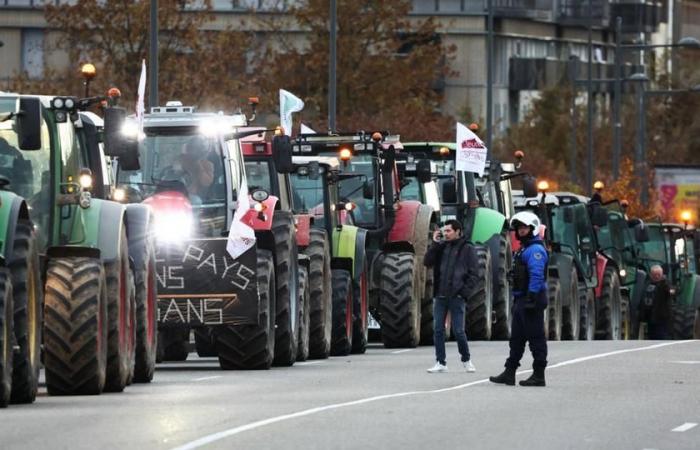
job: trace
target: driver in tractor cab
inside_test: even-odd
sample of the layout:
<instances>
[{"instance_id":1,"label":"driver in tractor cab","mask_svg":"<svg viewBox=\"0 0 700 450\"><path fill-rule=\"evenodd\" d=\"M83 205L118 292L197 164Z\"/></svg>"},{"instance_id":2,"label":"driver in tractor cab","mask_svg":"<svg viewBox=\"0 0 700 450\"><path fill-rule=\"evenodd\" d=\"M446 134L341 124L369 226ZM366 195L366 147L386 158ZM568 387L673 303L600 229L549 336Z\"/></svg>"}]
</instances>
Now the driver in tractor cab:
<instances>
[{"instance_id":1,"label":"driver in tractor cab","mask_svg":"<svg viewBox=\"0 0 700 450\"><path fill-rule=\"evenodd\" d=\"M526 343L529 343L533 358L533 374L526 380L520 381L520 386L545 386L544 370L547 364L547 345L544 324L544 312L547 307L547 285L546 281L548 254L541 237L536 233L540 227L540 221L537 215L528 211L523 211L512 216L510 224L522 246L514 256L513 280L512 284L514 301L512 313L512 326L510 342L510 354L505 363L505 369L500 375L489 378L492 383L515 385L515 372L524 353Z\"/></svg>"},{"instance_id":2,"label":"driver in tractor cab","mask_svg":"<svg viewBox=\"0 0 700 450\"><path fill-rule=\"evenodd\" d=\"M25 159L20 151L5 139L0 136L0 175L8 179L13 189L20 195L28 199L32 192L32 173L31 162Z\"/></svg>"},{"instance_id":3,"label":"driver in tractor cab","mask_svg":"<svg viewBox=\"0 0 700 450\"><path fill-rule=\"evenodd\" d=\"M166 169L163 178L179 177L184 183L192 203L195 204L201 204L214 180L214 165L208 158L209 148L209 144L207 140L200 136L193 136L182 146L182 150L176 162L171 166Z\"/></svg>"}]
</instances>

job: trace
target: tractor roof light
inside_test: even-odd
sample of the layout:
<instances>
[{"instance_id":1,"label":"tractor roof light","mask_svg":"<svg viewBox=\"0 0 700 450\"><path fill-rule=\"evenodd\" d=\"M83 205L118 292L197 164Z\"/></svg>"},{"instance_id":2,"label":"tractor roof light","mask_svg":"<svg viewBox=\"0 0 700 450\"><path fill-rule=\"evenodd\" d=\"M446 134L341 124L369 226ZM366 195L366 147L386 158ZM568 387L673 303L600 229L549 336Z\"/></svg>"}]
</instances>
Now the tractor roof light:
<instances>
[{"instance_id":1,"label":"tractor roof light","mask_svg":"<svg viewBox=\"0 0 700 450\"><path fill-rule=\"evenodd\" d=\"M681 220L687 225L692 219L692 213L690 210L686 209L681 211L680 216Z\"/></svg>"},{"instance_id":2,"label":"tractor roof light","mask_svg":"<svg viewBox=\"0 0 700 450\"><path fill-rule=\"evenodd\" d=\"M371 137L372 140L376 142L377 142L381 141L383 137L381 132L374 132Z\"/></svg>"},{"instance_id":3,"label":"tractor roof light","mask_svg":"<svg viewBox=\"0 0 700 450\"><path fill-rule=\"evenodd\" d=\"M107 92L107 96L112 99L116 99L121 97L121 93L119 89L116 87L111 87Z\"/></svg>"},{"instance_id":4,"label":"tractor roof light","mask_svg":"<svg viewBox=\"0 0 700 450\"><path fill-rule=\"evenodd\" d=\"M519 160L523 159L525 157L525 153L521 150L516 150L514 153L514 157Z\"/></svg>"},{"instance_id":5,"label":"tractor roof light","mask_svg":"<svg viewBox=\"0 0 700 450\"><path fill-rule=\"evenodd\" d=\"M449 156L450 152L450 150L448 147L444 146L439 148L439 154L442 156Z\"/></svg>"},{"instance_id":6,"label":"tractor roof light","mask_svg":"<svg viewBox=\"0 0 700 450\"><path fill-rule=\"evenodd\" d=\"M604 189L604 184L602 181L598 180L594 183L593 188L596 190L600 190Z\"/></svg>"},{"instance_id":7,"label":"tractor roof light","mask_svg":"<svg viewBox=\"0 0 700 450\"><path fill-rule=\"evenodd\" d=\"M95 77L96 75L96 68L93 64L89 63L86 63L82 65L80 70L82 75L85 79L89 80Z\"/></svg>"},{"instance_id":8,"label":"tractor roof light","mask_svg":"<svg viewBox=\"0 0 700 450\"><path fill-rule=\"evenodd\" d=\"M249 96L248 101L250 105L255 105L259 104L259 98L257 97L250 97Z\"/></svg>"},{"instance_id":9,"label":"tractor roof light","mask_svg":"<svg viewBox=\"0 0 700 450\"><path fill-rule=\"evenodd\" d=\"M352 158L352 151L348 148L341 148L339 152L339 156L340 160L346 163Z\"/></svg>"},{"instance_id":10,"label":"tractor roof light","mask_svg":"<svg viewBox=\"0 0 700 450\"><path fill-rule=\"evenodd\" d=\"M542 180L537 183L537 188L540 192L544 193L548 191L550 187L548 181L546 180Z\"/></svg>"},{"instance_id":11,"label":"tractor roof light","mask_svg":"<svg viewBox=\"0 0 700 450\"><path fill-rule=\"evenodd\" d=\"M472 131L474 132L479 130L479 125L476 123L474 122L470 124L468 128Z\"/></svg>"}]
</instances>

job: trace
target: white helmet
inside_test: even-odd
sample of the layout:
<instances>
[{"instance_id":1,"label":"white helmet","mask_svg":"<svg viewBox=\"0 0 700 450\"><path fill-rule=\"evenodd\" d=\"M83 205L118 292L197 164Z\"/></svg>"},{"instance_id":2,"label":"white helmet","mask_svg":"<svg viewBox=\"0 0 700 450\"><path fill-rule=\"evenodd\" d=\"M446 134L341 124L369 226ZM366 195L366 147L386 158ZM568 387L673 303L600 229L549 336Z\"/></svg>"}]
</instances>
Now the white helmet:
<instances>
[{"instance_id":1,"label":"white helmet","mask_svg":"<svg viewBox=\"0 0 700 450\"><path fill-rule=\"evenodd\" d=\"M514 223L518 222L528 226L532 227L533 233L538 233L540 225L540 220L537 215L531 212L527 211L519 212L512 216L510 223L511 228L516 228Z\"/></svg>"}]
</instances>

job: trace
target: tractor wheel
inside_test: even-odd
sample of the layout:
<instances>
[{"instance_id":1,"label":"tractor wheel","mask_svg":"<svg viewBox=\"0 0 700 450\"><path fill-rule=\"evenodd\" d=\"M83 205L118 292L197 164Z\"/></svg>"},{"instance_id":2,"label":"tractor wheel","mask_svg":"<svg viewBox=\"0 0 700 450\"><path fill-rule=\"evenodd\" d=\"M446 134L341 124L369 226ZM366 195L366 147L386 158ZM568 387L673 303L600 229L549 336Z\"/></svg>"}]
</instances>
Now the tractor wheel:
<instances>
[{"instance_id":1,"label":"tractor wheel","mask_svg":"<svg viewBox=\"0 0 700 450\"><path fill-rule=\"evenodd\" d=\"M296 358L297 361L307 361L309 354L309 335L310 313L310 297L308 279L308 271L306 267L299 267L299 273L300 277L299 284L300 306L298 319L299 323L297 340L298 346Z\"/></svg>"},{"instance_id":2,"label":"tractor wheel","mask_svg":"<svg viewBox=\"0 0 700 450\"><path fill-rule=\"evenodd\" d=\"M578 340L579 336L579 329L581 321L580 315L581 309L580 296L578 280L578 275L576 269L572 268L570 280L571 280L568 293L569 299L568 306L562 306L562 329L561 336L563 340Z\"/></svg>"},{"instance_id":3,"label":"tractor wheel","mask_svg":"<svg viewBox=\"0 0 700 450\"><path fill-rule=\"evenodd\" d=\"M214 335L211 327L202 327L200 328L194 328L195 348L197 355L201 357L214 357L218 356Z\"/></svg>"},{"instance_id":4,"label":"tractor wheel","mask_svg":"<svg viewBox=\"0 0 700 450\"><path fill-rule=\"evenodd\" d=\"M547 318L547 339L555 341L561 340L562 326L562 286L559 279L555 277L551 277L547 282L548 288L547 297L548 295Z\"/></svg>"},{"instance_id":5,"label":"tractor wheel","mask_svg":"<svg viewBox=\"0 0 700 450\"><path fill-rule=\"evenodd\" d=\"M621 292L620 313L620 339L625 340L631 339L631 334L632 328L630 310L630 301L628 297Z\"/></svg>"},{"instance_id":6,"label":"tractor wheel","mask_svg":"<svg viewBox=\"0 0 700 450\"><path fill-rule=\"evenodd\" d=\"M13 295L10 274L3 267L0 271L0 345L0 409L8 406L11 396L13 373Z\"/></svg>"},{"instance_id":7,"label":"tractor wheel","mask_svg":"<svg viewBox=\"0 0 700 450\"><path fill-rule=\"evenodd\" d=\"M189 340L190 332L189 328L167 328L159 330L157 338L158 346L158 355L157 362L171 361L178 362L185 361L189 353Z\"/></svg>"},{"instance_id":8,"label":"tractor wheel","mask_svg":"<svg viewBox=\"0 0 700 450\"><path fill-rule=\"evenodd\" d=\"M381 319L381 334L384 345L388 348L406 347L411 348L416 347L420 340L421 314L421 299L425 288L420 282L419 270L423 267L414 254L408 252L386 253L382 262L380 277L380 290L379 311Z\"/></svg>"},{"instance_id":9,"label":"tractor wheel","mask_svg":"<svg viewBox=\"0 0 700 450\"><path fill-rule=\"evenodd\" d=\"M696 313L696 308L691 305L675 305L673 313L673 338L681 340L688 339L693 339L693 331Z\"/></svg>"},{"instance_id":10,"label":"tractor wheel","mask_svg":"<svg viewBox=\"0 0 700 450\"><path fill-rule=\"evenodd\" d=\"M315 359L326 359L330 353L332 325L332 293L330 259L330 249L327 235L325 231L318 229L310 229L310 244L303 251L309 258L310 262L309 271L310 317L309 357Z\"/></svg>"},{"instance_id":11,"label":"tractor wheel","mask_svg":"<svg viewBox=\"0 0 700 450\"><path fill-rule=\"evenodd\" d=\"M35 400L37 391L40 366L41 328L41 310L43 302L43 291L40 279L39 259L36 247L36 239L29 221L21 221L17 224L13 249L14 258L9 265L13 293L14 313L14 332L19 351L14 354L12 389L11 402L16 403L31 403Z\"/></svg>"},{"instance_id":12,"label":"tractor wheel","mask_svg":"<svg viewBox=\"0 0 700 450\"><path fill-rule=\"evenodd\" d=\"M272 232L275 242L275 252L274 256L275 264L276 290L276 315L275 354L273 363L278 366L292 366L296 360L297 348L299 298L298 289L298 262L294 220L291 212L285 211L275 211L272 226Z\"/></svg>"},{"instance_id":13,"label":"tractor wheel","mask_svg":"<svg viewBox=\"0 0 700 450\"><path fill-rule=\"evenodd\" d=\"M477 267L478 277L481 283L474 294L470 298L467 302L467 309L465 319L465 329L468 337L472 340L490 340L492 332L492 285L491 255L488 247L477 245L475 249L477 256L478 265Z\"/></svg>"},{"instance_id":14,"label":"tractor wheel","mask_svg":"<svg viewBox=\"0 0 700 450\"><path fill-rule=\"evenodd\" d=\"M369 284L366 263L363 266L359 279L353 279L353 335L351 352L357 354L361 354L365 353L368 341L368 320Z\"/></svg>"},{"instance_id":15,"label":"tractor wheel","mask_svg":"<svg viewBox=\"0 0 700 450\"><path fill-rule=\"evenodd\" d=\"M259 370L269 369L273 361L275 341L275 281L273 257L271 252L265 250L257 249L257 285L259 301L258 318L258 325L227 325L214 328L218 355L221 368L228 370L234 369Z\"/></svg>"},{"instance_id":16,"label":"tractor wheel","mask_svg":"<svg viewBox=\"0 0 700 450\"><path fill-rule=\"evenodd\" d=\"M108 344L108 300L106 286L106 279L102 264L99 260L91 258L54 258L49 261L46 277L44 316L44 361L47 390L50 395L99 395L105 387Z\"/></svg>"},{"instance_id":17,"label":"tractor wheel","mask_svg":"<svg viewBox=\"0 0 700 450\"><path fill-rule=\"evenodd\" d=\"M597 325L596 338L604 340L619 340L621 337L621 297L619 280L617 272L614 267L606 267L603 277L603 283L601 295L598 300L597 317Z\"/></svg>"},{"instance_id":18,"label":"tractor wheel","mask_svg":"<svg viewBox=\"0 0 700 450\"><path fill-rule=\"evenodd\" d=\"M421 301L421 324L420 345L433 345L434 341L433 306L434 282L434 272L431 267L426 273L425 291ZM449 337L449 333L446 332L446 337Z\"/></svg>"},{"instance_id":19,"label":"tractor wheel","mask_svg":"<svg viewBox=\"0 0 700 450\"><path fill-rule=\"evenodd\" d=\"M119 253L117 259L105 266L105 271L107 283L108 303L108 351L107 378L104 391L121 392L127 384L135 363L135 305L131 303L133 299L130 278L128 248L125 230L123 230L120 238Z\"/></svg>"},{"instance_id":20,"label":"tractor wheel","mask_svg":"<svg viewBox=\"0 0 700 450\"><path fill-rule=\"evenodd\" d=\"M135 283L136 309L136 358L134 372L134 381L138 383L149 383L153 378L155 369L157 349L157 287L155 263L155 252L151 246L145 258L146 266L143 270L136 271L134 275Z\"/></svg>"},{"instance_id":21,"label":"tractor wheel","mask_svg":"<svg viewBox=\"0 0 700 450\"><path fill-rule=\"evenodd\" d=\"M511 286L508 280L508 273L512 264L512 253L509 237L505 234L501 234L499 238L499 249L497 265L497 270L494 274L493 283L494 288L493 293L493 308L495 315L495 321L492 326L492 338L499 340L508 340L510 337L510 323L511 319L510 314L512 302Z\"/></svg>"},{"instance_id":22,"label":"tractor wheel","mask_svg":"<svg viewBox=\"0 0 700 450\"><path fill-rule=\"evenodd\" d=\"M579 294L581 308L579 332L579 339L589 341L595 339L596 325L595 297L593 289L586 288L581 290Z\"/></svg>"},{"instance_id":23,"label":"tractor wheel","mask_svg":"<svg viewBox=\"0 0 700 450\"><path fill-rule=\"evenodd\" d=\"M332 270L333 316L333 323L331 347L331 356L344 356L349 354L352 348L353 332L353 300L352 277L349 271L336 269Z\"/></svg>"}]
</instances>

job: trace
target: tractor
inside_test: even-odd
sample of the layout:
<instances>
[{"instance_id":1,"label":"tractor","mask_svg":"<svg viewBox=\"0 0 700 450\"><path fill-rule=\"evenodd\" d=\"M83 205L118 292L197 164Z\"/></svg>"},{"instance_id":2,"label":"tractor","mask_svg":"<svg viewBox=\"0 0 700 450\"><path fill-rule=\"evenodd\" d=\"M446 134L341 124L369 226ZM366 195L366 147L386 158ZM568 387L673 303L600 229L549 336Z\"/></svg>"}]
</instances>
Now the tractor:
<instances>
[{"instance_id":1,"label":"tractor","mask_svg":"<svg viewBox=\"0 0 700 450\"><path fill-rule=\"evenodd\" d=\"M265 129L259 128L260 133L251 135L240 140L245 162L245 169L249 189L253 191L262 189L278 198L281 211L293 211L296 228L296 242L299 254L300 274L300 289L299 328L297 360L304 360L308 357L316 359L327 358L331 352L332 305L331 300L331 261L329 236L323 228L310 227L312 217L307 211L300 211L295 201L296 193L292 184L289 171L294 168L287 164L280 164L278 158L273 157L272 143L264 138ZM246 218L246 222L258 231L264 223L258 219L260 213L256 209L265 210L264 204L256 203Z\"/></svg>"},{"instance_id":2,"label":"tractor","mask_svg":"<svg viewBox=\"0 0 700 450\"><path fill-rule=\"evenodd\" d=\"M40 340L42 336L47 389L50 395L83 394L98 394L105 390L119 392L136 377L136 332L137 328L135 276L130 264L130 236L146 236L145 232L122 204L92 197L91 191L96 183L90 168L89 147L86 142L88 125L78 112L84 101L71 97L1 94L0 101L5 116L0 132L10 151L5 156L5 166L11 168L11 176L4 184L4 191L13 192L26 200L8 199L7 228L12 246L4 249L5 261L18 279L14 280L16 300L15 317L23 316L17 322L16 334L22 368L16 375L22 379L16 385L26 402L32 399L39 367ZM36 259L34 247L40 256Z\"/></svg>"},{"instance_id":3,"label":"tractor","mask_svg":"<svg viewBox=\"0 0 700 450\"><path fill-rule=\"evenodd\" d=\"M299 278L294 219L290 211L281 210L278 199L262 189L251 192L248 199L237 198L240 192L248 192L240 139L259 132L245 129L248 120L244 114L227 115L201 112L173 100L162 107L153 107L144 117L143 139L140 143L139 170L118 167L118 182L128 202L141 202L150 206L155 214L154 231L158 242L156 265L158 288L159 360L184 360L188 357L190 329L194 329L202 351L215 350L222 369L267 369L272 365L291 365L296 361L298 332ZM238 238L248 248L234 259L227 249L228 238L237 205L250 199L265 206L258 216L262 224L257 229L254 239ZM133 130L134 120L128 119L124 125Z\"/></svg>"},{"instance_id":4,"label":"tractor","mask_svg":"<svg viewBox=\"0 0 700 450\"><path fill-rule=\"evenodd\" d=\"M512 303L510 287L507 278L511 265L512 253L508 230L508 218L514 213L511 179L522 176L524 189L532 196L536 195L533 178L528 174L518 171L519 165L495 161L487 161L484 175L480 177L473 173L453 171L456 152L454 143L416 143L404 144L405 151L419 158L429 158L435 167L435 175L440 188L441 220L455 218L464 224L465 234L471 242L477 244L480 277L485 283L468 302L465 327L471 339L508 339L510 334L510 308Z\"/></svg>"},{"instance_id":5,"label":"tractor","mask_svg":"<svg viewBox=\"0 0 700 450\"><path fill-rule=\"evenodd\" d=\"M361 261L352 261L358 248L365 247L368 272L369 310L380 325L381 340L386 347L415 347L420 343L421 320L421 299L425 296L427 280L423 257L428 247L430 228L437 221L430 207L413 200L403 201L399 199L400 188L396 164L396 154L401 152L401 145L397 138L384 132L367 133L359 132L354 134L298 135L293 142L293 155L309 157L326 156L340 158L339 171L341 179L339 201L349 209L354 225L368 231L358 234L351 240L352 233L347 233L348 240L337 239L338 252L333 255L353 262L353 266L343 269L352 274L362 274ZM427 182L431 179L429 166L422 164L419 179ZM365 320L361 311L365 310L360 303L356 320Z\"/></svg>"}]
</instances>

